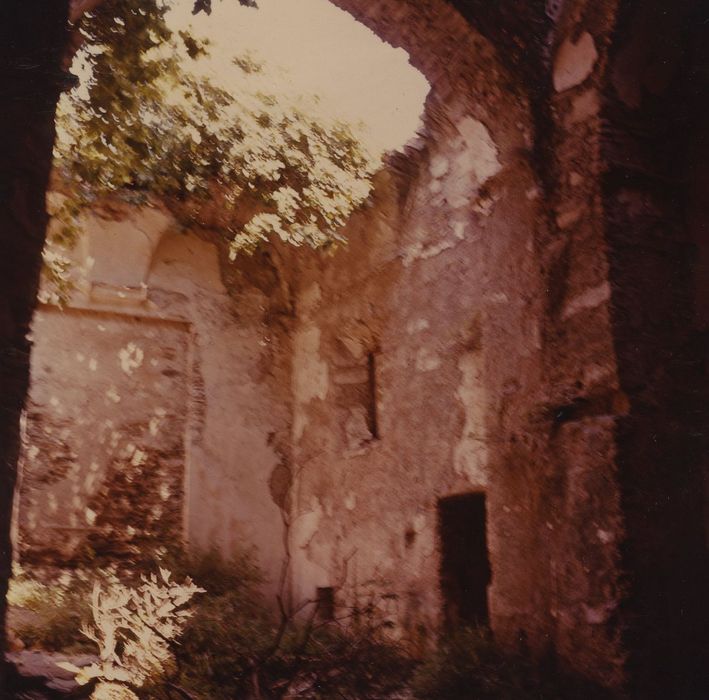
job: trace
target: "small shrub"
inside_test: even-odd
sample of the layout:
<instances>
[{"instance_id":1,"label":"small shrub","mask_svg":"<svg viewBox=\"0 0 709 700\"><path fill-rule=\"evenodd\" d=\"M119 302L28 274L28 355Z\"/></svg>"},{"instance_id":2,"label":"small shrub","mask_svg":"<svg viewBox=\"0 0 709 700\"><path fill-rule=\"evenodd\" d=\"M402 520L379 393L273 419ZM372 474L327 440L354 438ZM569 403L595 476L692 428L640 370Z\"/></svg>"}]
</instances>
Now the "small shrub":
<instances>
[{"instance_id":1,"label":"small shrub","mask_svg":"<svg viewBox=\"0 0 709 700\"><path fill-rule=\"evenodd\" d=\"M203 591L188 578L181 584L171 581L171 572L161 568L159 578L153 574L148 577L142 577L139 586L126 586L115 577L103 586L98 581L94 584L91 599L92 624L83 627L81 632L98 646L99 662L82 668L63 661L59 666L76 674L77 682L83 685L97 678L106 687L97 689L103 691L115 684L141 688L147 681L162 677L169 673L173 664L172 645L180 635L191 613L186 607L194 595Z\"/></svg>"},{"instance_id":2,"label":"small shrub","mask_svg":"<svg viewBox=\"0 0 709 700\"><path fill-rule=\"evenodd\" d=\"M176 654L179 670L178 683L196 697L212 700L232 700L249 685L253 666L259 654L274 642L277 631L277 624L260 591L263 576L256 563L253 552L247 551L226 562L215 552L172 563L178 571L191 576L197 585L202 586L207 592L196 601L193 616L188 620Z\"/></svg>"},{"instance_id":3,"label":"small shrub","mask_svg":"<svg viewBox=\"0 0 709 700\"><path fill-rule=\"evenodd\" d=\"M510 658L500 653L485 629L466 629L444 640L437 651L418 669L414 676L413 685L415 696L424 700L463 700L468 698L478 700L506 699L515 700L528 697L525 686L528 681L528 666L521 658Z\"/></svg>"},{"instance_id":4,"label":"small shrub","mask_svg":"<svg viewBox=\"0 0 709 700\"><path fill-rule=\"evenodd\" d=\"M299 647L287 648L275 659L269 670L272 675L271 686L278 689L278 675L291 679L287 686L289 697L309 698L315 700L363 700L387 698L403 690L410 678L414 662L403 649L388 638L384 625L374 617L358 628L343 628L334 623L330 623L312 633L305 644Z\"/></svg>"},{"instance_id":5,"label":"small shrub","mask_svg":"<svg viewBox=\"0 0 709 700\"><path fill-rule=\"evenodd\" d=\"M551 663L535 663L529 658L520 654L511 654L502 650L495 644L489 631L484 629L467 629L454 634L443 642L435 653L418 668L413 678L412 687L415 697L425 700L608 700L613 696L605 690L583 679L562 673Z\"/></svg>"},{"instance_id":6,"label":"small shrub","mask_svg":"<svg viewBox=\"0 0 709 700\"><path fill-rule=\"evenodd\" d=\"M50 651L83 652L92 650L90 642L79 631L90 617L90 594L92 583L91 577L80 572L65 572L45 582L41 582L20 567L14 567L8 594L8 602L11 608L10 621L14 633L27 648L39 648ZM108 573L100 572L95 575L102 578Z\"/></svg>"},{"instance_id":7,"label":"small shrub","mask_svg":"<svg viewBox=\"0 0 709 700\"><path fill-rule=\"evenodd\" d=\"M290 697L326 699L331 698L358 700L387 697L390 693L401 688L410 676L411 662L401 649L388 639L386 625L376 615L374 605L362 612L357 626L346 626L336 622L320 622L315 619L314 604L306 605L300 615L289 615L264 598L259 589L263 579L252 553L246 553L227 563L214 554L182 563L182 570L208 591L196 601L194 614L187 623L176 653L179 670L175 683L197 700L230 700L243 697L278 698ZM154 697L162 697L155 688Z\"/></svg>"},{"instance_id":8,"label":"small shrub","mask_svg":"<svg viewBox=\"0 0 709 700\"><path fill-rule=\"evenodd\" d=\"M139 700L138 696L126 686L114 683L102 683L96 685L91 696L91 700Z\"/></svg>"}]
</instances>

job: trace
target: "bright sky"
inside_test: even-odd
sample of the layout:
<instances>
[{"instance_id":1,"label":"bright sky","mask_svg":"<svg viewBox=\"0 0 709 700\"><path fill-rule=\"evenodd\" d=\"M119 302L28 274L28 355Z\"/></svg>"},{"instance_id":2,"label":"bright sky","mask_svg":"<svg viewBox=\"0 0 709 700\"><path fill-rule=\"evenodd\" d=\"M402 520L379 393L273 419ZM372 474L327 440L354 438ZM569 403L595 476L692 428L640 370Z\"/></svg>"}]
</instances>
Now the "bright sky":
<instances>
[{"instance_id":1,"label":"bright sky","mask_svg":"<svg viewBox=\"0 0 709 700\"><path fill-rule=\"evenodd\" d=\"M289 88L298 93L319 95L323 109L330 114L354 123L364 122L367 141L373 149L392 150L403 146L416 132L429 86L424 77L409 64L407 54L384 43L364 26L326 0L258 0L259 9L243 8L234 0L213 0L213 14L193 17L190 12L191 2L178 3L170 22L175 29L192 25L194 35L207 37L212 41L210 71L218 75L218 83L227 89L238 84L240 70L231 64L231 57L247 52L266 62L268 75L274 75L273 93Z\"/></svg>"}]
</instances>

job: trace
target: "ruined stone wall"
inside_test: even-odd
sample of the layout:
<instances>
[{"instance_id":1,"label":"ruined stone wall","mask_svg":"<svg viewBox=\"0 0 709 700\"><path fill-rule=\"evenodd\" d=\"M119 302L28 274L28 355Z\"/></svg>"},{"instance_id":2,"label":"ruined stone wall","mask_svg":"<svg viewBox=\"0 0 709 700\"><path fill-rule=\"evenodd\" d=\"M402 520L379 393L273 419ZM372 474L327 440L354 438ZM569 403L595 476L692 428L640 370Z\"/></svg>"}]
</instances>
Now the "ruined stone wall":
<instances>
[{"instance_id":1,"label":"ruined stone wall","mask_svg":"<svg viewBox=\"0 0 709 700\"><path fill-rule=\"evenodd\" d=\"M701 668L706 645L706 549L705 438L707 385L702 263L706 245L701 215L701 115L706 105L702 3L686 1L669 10L660 3L566 1L523 6L515 2L382 3L336 0L385 39L406 49L431 83L425 149L414 178L390 185L396 194L381 192L389 216L365 218L351 226L352 251L302 276L294 372L295 450L299 482L293 542L304 588L335 586L346 601L364 580L396 594L395 616L407 632L429 625L441 609L436 588L435 499L463 488L460 472L476 475L463 487L486 490L492 575L490 598L493 629L500 640L552 651L564 666L640 697L664 697L680 688L689 697L700 697L707 680ZM481 120L498 152L501 171L481 187L453 174L452 153L469 165L481 156L479 148L467 150L445 127L464 132L465 116ZM366 368L368 353L374 354L378 414L374 436ZM458 211L449 206L463 192L470 198Z\"/></svg>"},{"instance_id":2,"label":"ruined stone wall","mask_svg":"<svg viewBox=\"0 0 709 700\"><path fill-rule=\"evenodd\" d=\"M22 561L31 564L88 561L97 557L117 561L154 556L155 547L171 542L182 526L185 414L189 381L189 326L184 323L105 312L65 310L48 307L40 309L33 325L36 342L32 368L32 391L27 413L20 524L22 535Z\"/></svg>"},{"instance_id":3,"label":"ruined stone wall","mask_svg":"<svg viewBox=\"0 0 709 700\"><path fill-rule=\"evenodd\" d=\"M233 550L242 539L256 543L272 577L290 555L292 598L298 603L332 587L339 605L376 601L414 648L429 646L442 626L440 498L474 492L487 498L487 538L492 576L488 593L492 628L501 643L557 658L561 666L616 689L628 684L638 698L669 697L680 678L699 679L704 639L706 541L700 525L706 514L706 310L701 294L705 284L693 251L706 255L701 155L671 128L682 103L701 113L707 97L681 76L701 74L698 58L672 56L692 2L678 4L660 50L651 47L664 9L653 3L546 2L541 42L529 44L522 27L539 12L517 12L520 3L442 2L336 0L387 40L407 50L432 84L422 135L379 176L373 202L348 224L348 247L326 256L275 249L272 258L220 267L217 250L197 236L147 236L146 287L122 278L133 307L124 308L97 283L91 308L67 316L73 335L110 310L113 335L122 342L159 327L163 345L178 348L169 367L175 419L158 450L185 452L183 518L190 543ZM42 442L76 428L52 403L55 387L82 399L80 363L60 341L68 371L63 379L39 369L35 397L42 419L30 417L29 433ZM28 451L24 499L50 511L55 474ZM79 449L58 444L59 463L76 461ZM701 145L707 140L701 119L690 125ZM74 515L85 519L87 496L80 493ZM113 364L125 392L136 382ZM134 321L136 302L153 320ZM55 312L45 311L47 329L56 327ZM283 548L282 515L287 523L287 553Z\"/></svg>"},{"instance_id":4,"label":"ruined stone wall","mask_svg":"<svg viewBox=\"0 0 709 700\"><path fill-rule=\"evenodd\" d=\"M308 267L299 279L294 358L294 459L297 474L291 541L297 595L311 598L321 587L334 587L345 605L375 589L400 625L400 631L418 644L435 633L441 622L440 555L436 506L441 497L480 490L487 495L488 541L492 571L489 599L492 628L500 642L558 655L563 666L609 686L622 685L624 657L617 611L622 597L618 549L624 535L616 470L616 424L628 407L617 378L600 184L597 83L605 70L603 51L613 19L611 5L584 14L570 2L549 26L547 72L532 87L508 71L498 53L447 4L368 3L338 2L386 39L405 48L432 83L422 149L403 176L380 186L375 206L349 225L349 250ZM544 114L535 113L527 95L532 89L549 90ZM546 151L542 173L538 159L540 139Z\"/></svg>"},{"instance_id":5,"label":"ruined stone wall","mask_svg":"<svg viewBox=\"0 0 709 700\"><path fill-rule=\"evenodd\" d=\"M26 563L72 564L80 561L153 563L155 549L184 544L201 551L216 550L227 556L254 546L272 586L277 585L283 558L280 502L272 493L273 474L277 481L285 456L282 435L287 433L288 382L276 377L281 334L264 323L272 308L264 291L242 277L225 288L223 262L210 232L183 234L159 208L137 211L114 206L87 221L87 233L76 250L77 288L65 309L47 305L39 310L33 328L35 347L19 510L20 559Z\"/></svg>"}]
</instances>

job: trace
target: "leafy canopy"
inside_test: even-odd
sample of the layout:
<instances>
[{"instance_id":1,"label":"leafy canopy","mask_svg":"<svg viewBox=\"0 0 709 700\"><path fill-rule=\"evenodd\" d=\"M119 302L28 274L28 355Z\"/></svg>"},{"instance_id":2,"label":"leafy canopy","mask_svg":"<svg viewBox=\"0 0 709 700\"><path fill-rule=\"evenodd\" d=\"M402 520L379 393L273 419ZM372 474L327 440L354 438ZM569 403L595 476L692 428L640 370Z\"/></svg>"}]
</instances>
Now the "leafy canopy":
<instances>
[{"instance_id":1,"label":"leafy canopy","mask_svg":"<svg viewBox=\"0 0 709 700\"><path fill-rule=\"evenodd\" d=\"M233 95L192 69L209 51L209 42L169 28L169 0L106 0L80 25L88 46L82 53L81 72L88 76L82 89L64 100L60 113L57 163L71 194L58 216L64 223L60 236L69 237L80 210L108 195L118 195L139 203L152 194L169 203L183 223L206 225L229 239L232 257L241 251L252 252L273 234L294 245L324 246L340 240L338 232L353 210L367 198L378 162L359 142L349 125L318 115L314 100L298 99L267 91L267 69L248 55L233 59L243 78ZM210 11L210 2L198 0L194 11ZM239 0L242 5L254 6L253 0Z\"/></svg>"}]
</instances>

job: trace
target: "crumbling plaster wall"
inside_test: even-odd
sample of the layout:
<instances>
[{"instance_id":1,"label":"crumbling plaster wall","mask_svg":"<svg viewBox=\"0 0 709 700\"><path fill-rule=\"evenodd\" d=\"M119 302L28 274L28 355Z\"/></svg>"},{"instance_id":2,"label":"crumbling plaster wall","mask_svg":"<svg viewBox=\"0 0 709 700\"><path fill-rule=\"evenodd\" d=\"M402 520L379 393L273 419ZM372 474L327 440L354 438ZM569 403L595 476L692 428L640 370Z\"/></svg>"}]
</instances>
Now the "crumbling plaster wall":
<instances>
[{"instance_id":1,"label":"crumbling plaster wall","mask_svg":"<svg viewBox=\"0 0 709 700\"><path fill-rule=\"evenodd\" d=\"M155 547L170 541L182 527L185 413L187 403L189 326L173 320L145 319L102 311L61 310L46 306L37 313L32 331L37 339L32 364L32 392L27 414L21 503L19 508L23 563L70 564L99 557L111 560L151 558Z\"/></svg>"},{"instance_id":2,"label":"crumbling plaster wall","mask_svg":"<svg viewBox=\"0 0 709 700\"><path fill-rule=\"evenodd\" d=\"M487 484L493 581L490 589L493 627L499 639L512 642L517 634L534 649L550 648L565 665L609 686L624 687L637 697L663 697L676 692L700 698L709 684L703 660L707 649L706 544L701 521L706 517L706 346L701 258L705 249L697 193L701 189L696 144L701 144L706 88L701 32L706 23L706 6L691 0L668 7L664 3L563 1L521 5L503 0L493 6L483 1L366 3L362 0L335 0L388 41L407 50L432 83L428 124L474 114L485 124L502 152L504 141L495 129L502 115L521 114L516 126L531 133L518 155L528 161L539 196L534 215L528 208L505 249L505 225L486 224L492 247L512 257L523 248L525 231L532 230L528 256L500 300L534 299L526 319L538 322L538 344L528 345L523 325L507 314L481 313L483 370L477 408L462 419L467 431L485 415ZM322 579L330 556L330 581L346 580L341 561L363 556L366 538L343 533L327 538L332 503L323 504L313 483L299 502L307 524L298 543L304 553L306 581ZM324 322L346 330L351 315L366 315L366 309L342 307L342 317L305 306L309 348L317 346L321 391L306 402L309 408L339 399ZM386 527L376 528L388 570L406 570L405 557L383 543L405 526L389 510L396 491L388 484L364 513L386 514ZM419 415L405 403L410 442L434 422L444 435L451 407L440 412L441 398L422 391ZM478 285L477 307L487 291L480 279L493 274L504 288L506 256L489 256L486 269L463 269L456 290ZM371 299L370 316L398 317L415 291L397 296L399 282L389 282L395 309ZM380 350L382 411L387 409L392 357L406 354L397 338L397 353ZM345 303L315 276L305 298L323 298L322 308ZM451 356L409 364L407 380L418 386L417 372L450 366ZM470 394L472 370L440 385L446 396ZM471 39L471 27L480 31L497 51L494 62L478 65L480 42ZM385 229L372 220L353 234L374 245ZM416 231L432 213L414 208L400 223ZM373 288L385 273L373 267L357 281L356 290ZM336 448L322 442L320 472L329 473ZM426 304L436 301L436 280L422 274ZM510 100L502 113L493 110L499 85ZM471 72L482 70L489 82L471 91ZM386 436L383 431L369 466L380 464ZM438 476L454 473L458 453L454 452ZM472 211L487 210L486 185ZM427 588L425 610L436 610L435 595ZM502 158L503 170L492 183L505 182L510 162ZM400 196L410 204L421 181ZM462 95L463 112L448 111ZM521 348L534 348L525 367ZM452 254L430 247L436 260ZM415 491L416 478L407 481L406 492ZM366 524L352 508L352 523ZM384 251L400 242L394 233ZM354 254L342 268L356 266ZM306 456L308 429L302 431Z\"/></svg>"},{"instance_id":3,"label":"crumbling plaster wall","mask_svg":"<svg viewBox=\"0 0 709 700\"><path fill-rule=\"evenodd\" d=\"M76 250L77 289L64 310L50 305L40 308L34 323L35 348L19 511L20 557L28 563L68 563L90 559L130 562L151 557L154 549L186 542L202 552L213 548L228 556L254 546L272 585L276 587L284 553L281 526L281 502L271 494L270 482L286 460L282 437L288 433L287 381L275 381L273 356L281 340L278 329L265 324L272 307L265 293L242 276L225 288L219 249L211 232L182 233L168 214L158 208L133 209L114 205L87 221L85 235Z\"/></svg>"},{"instance_id":4,"label":"crumbling plaster wall","mask_svg":"<svg viewBox=\"0 0 709 700\"><path fill-rule=\"evenodd\" d=\"M280 513L272 499L286 509L294 597L311 598L319 586L334 586L341 604L376 591L408 640L425 646L440 622L435 501L454 492L485 491L488 501L488 540L492 565L491 622L498 640L556 654L563 666L618 689L630 673L641 679L636 697L667 697L677 679L678 657L700 659L701 644L683 646L682 639L705 619L679 610L701 611L684 581L705 579L692 565L704 551L692 526L701 510L700 426L707 381L691 301L701 283L682 224L681 188L665 197L667 160L651 158L661 143L675 144L668 125L674 98L672 39L656 54L647 35L656 25L642 13L664 12L653 3L548 2L540 17L514 0L442 2L335 0L391 43L404 48L432 83L423 136L378 179L374 201L348 225L349 246L330 257L282 252L279 280L256 284L236 273L239 304L228 303L223 290L204 291L199 264L185 253L185 238L165 242L166 262L153 266L162 286L149 299L194 328L204 323L195 354L212 368L189 384L195 412L186 444L190 444L188 534L202 546L243 530L280 562ZM702 245L701 196L695 193L692 216L695 243ZM518 28L526 23L545 39L538 45L527 44ZM687 541L680 566L673 565L674 544ZM169 266L199 281L175 284ZM236 460L237 447L259 456L255 463ZM214 334L236 350L230 355L207 339ZM224 331L221 318L237 308L237 320ZM231 432L234 405L243 418ZM290 311L295 314L290 365ZM618 3L624 30L615 28ZM284 293L295 301L272 305ZM693 174L694 187L701 192L701 175ZM258 526L243 525L242 511Z\"/></svg>"},{"instance_id":5,"label":"crumbling plaster wall","mask_svg":"<svg viewBox=\"0 0 709 700\"><path fill-rule=\"evenodd\" d=\"M294 508L290 537L297 595L312 598L317 587L334 586L344 605L373 588L384 594L403 635L423 644L440 622L435 504L440 496L484 490L488 501L488 540L493 573L489 594L492 626L500 641L557 653L564 665L606 685L622 684L624 656L616 613L621 599L618 547L624 535L614 461L616 420L628 407L618 384L609 306L610 292L598 174L598 97L595 86L604 67L602 52L613 14L610 6L596 13L587 37L582 30L588 17L568 6L550 43L554 59L539 87L550 88L552 107L544 136L550 172L540 173L535 157L540 125L525 96L528 86L514 79L492 47L448 3L366 3L344 0L337 2L397 46L403 46L431 82L424 135L410 150L403 172L380 184L374 206L350 223L348 249L305 267L298 281L297 328L294 340ZM351 383L365 388L365 357L372 352L376 368L377 436L372 435L365 402L354 400Z\"/></svg>"}]
</instances>

